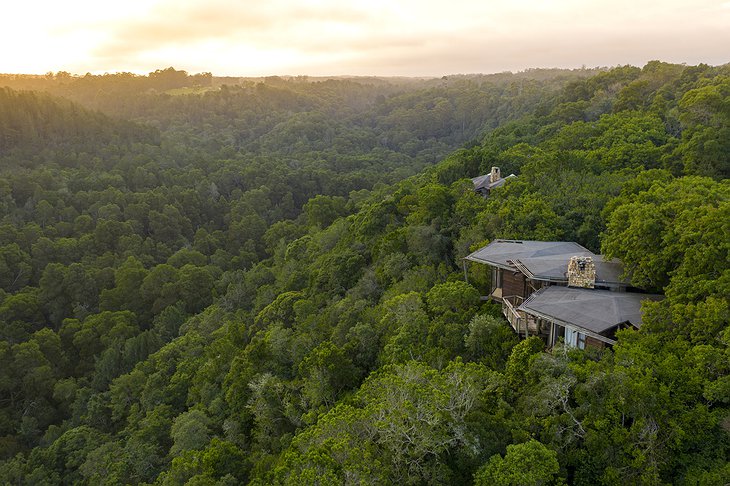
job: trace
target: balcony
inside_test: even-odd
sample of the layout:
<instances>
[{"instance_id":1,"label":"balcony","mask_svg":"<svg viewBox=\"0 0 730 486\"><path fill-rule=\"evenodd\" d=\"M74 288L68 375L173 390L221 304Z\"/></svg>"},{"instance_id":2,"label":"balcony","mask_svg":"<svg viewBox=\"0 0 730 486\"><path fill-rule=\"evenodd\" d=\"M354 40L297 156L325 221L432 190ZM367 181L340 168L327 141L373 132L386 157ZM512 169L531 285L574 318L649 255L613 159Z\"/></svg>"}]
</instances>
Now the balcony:
<instances>
[{"instance_id":1,"label":"balcony","mask_svg":"<svg viewBox=\"0 0 730 486\"><path fill-rule=\"evenodd\" d=\"M525 318L525 314L516 310L523 301L524 299L519 296L509 296L502 299L502 312L515 331L519 334L522 327L524 327L523 322Z\"/></svg>"},{"instance_id":2,"label":"balcony","mask_svg":"<svg viewBox=\"0 0 730 486\"><path fill-rule=\"evenodd\" d=\"M538 323L533 317L526 314L525 312L516 310L524 301L524 297L514 295L502 298L502 312L510 324L517 333L518 335L526 337L538 334Z\"/></svg>"}]
</instances>

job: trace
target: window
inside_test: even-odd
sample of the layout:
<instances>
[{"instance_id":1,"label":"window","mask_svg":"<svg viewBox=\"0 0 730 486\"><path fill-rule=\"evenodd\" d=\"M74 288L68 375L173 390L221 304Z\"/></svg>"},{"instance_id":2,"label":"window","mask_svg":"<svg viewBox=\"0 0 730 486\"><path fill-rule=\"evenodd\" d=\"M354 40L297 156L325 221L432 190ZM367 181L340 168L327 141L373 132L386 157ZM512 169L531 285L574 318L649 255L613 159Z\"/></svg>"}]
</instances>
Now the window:
<instances>
[{"instance_id":1,"label":"window","mask_svg":"<svg viewBox=\"0 0 730 486\"><path fill-rule=\"evenodd\" d=\"M565 327L565 342L567 346L572 347L576 347L577 345L577 338L578 332L570 328Z\"/></svg>"},{"instance_id":2,"label":"window","mask_svg":"<svg viewBox=\"0 0 730 486\"><path fill-rule=\"evenodd\" d=\"M585 349L585 345L586 335L581 333L576 330L565 327L565 341L566 345L572 347L576 347L580 349Z\"/></svg>"},{"instance_id":3,"label":"window","mask_svg":"<svg viewBox=\"0 0 730 486\"><path fill-rule=\"evenodd\" d=\"M498 268L492 268L491 272L490 295L497 298L502 298L502 270Z\"/></svg>"}]
</instances>

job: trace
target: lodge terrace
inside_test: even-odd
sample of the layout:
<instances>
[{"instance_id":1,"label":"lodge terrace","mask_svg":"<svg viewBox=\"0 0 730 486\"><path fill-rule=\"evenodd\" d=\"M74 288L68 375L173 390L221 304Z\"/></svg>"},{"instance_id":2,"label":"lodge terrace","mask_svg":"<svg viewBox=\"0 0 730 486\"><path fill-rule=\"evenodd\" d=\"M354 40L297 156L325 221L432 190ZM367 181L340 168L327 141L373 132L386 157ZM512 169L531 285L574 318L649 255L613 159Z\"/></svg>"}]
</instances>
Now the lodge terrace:
<instances>
[{"instance_id":1,"label":"lodge terrace","mask_svg":"<svg viewBox=\"0 0 730 486\"><path fill-rule=\"evenodd\" d=\"M632 286L624 276L623 264L615 259L607 259L573 242L554 242L498 239L464 258L465 276L467 261L488 265L491 270L491 286L485 298L501 303L503 313L519 336L526 337L532 335L541 337L550 349L561 339L569 346L580 348L591 347L600 348L615 344L615 331L630 326L641 328L641 303L646 300L660 300L663 296L647 294Z\"/></svg>"}]
</instances>

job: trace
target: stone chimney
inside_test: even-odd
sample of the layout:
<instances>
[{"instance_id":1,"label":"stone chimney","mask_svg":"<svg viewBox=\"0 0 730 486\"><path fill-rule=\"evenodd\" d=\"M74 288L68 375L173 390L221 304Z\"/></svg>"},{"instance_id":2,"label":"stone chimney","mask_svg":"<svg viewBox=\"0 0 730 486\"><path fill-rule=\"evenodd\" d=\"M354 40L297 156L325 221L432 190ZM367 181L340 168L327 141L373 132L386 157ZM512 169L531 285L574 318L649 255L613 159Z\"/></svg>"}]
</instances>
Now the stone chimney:
<instances>
[{"instance_id":1,"label":"stone chimney","mask_svg":"<svg viewBox=\"0 0 730 486\"><path fill-rule=\"evenodd\" d=\"M498 167L493 167L491 168L490 177L490 183L492 183L497 182L500 178L501 180L500 168Z\"/></svg>"},{"instance_id":2,"label":"stone chimney","mask_svg":"<svg viewBox=\"0 0 730 486\"><path fill-rule=\"evenodd\" d=\"M591 256L572 256L569 262L567 274L568 276L568 286L575 287L590 288L594 288L596 276L596 267Z\"/></svg>"}]
</instances>

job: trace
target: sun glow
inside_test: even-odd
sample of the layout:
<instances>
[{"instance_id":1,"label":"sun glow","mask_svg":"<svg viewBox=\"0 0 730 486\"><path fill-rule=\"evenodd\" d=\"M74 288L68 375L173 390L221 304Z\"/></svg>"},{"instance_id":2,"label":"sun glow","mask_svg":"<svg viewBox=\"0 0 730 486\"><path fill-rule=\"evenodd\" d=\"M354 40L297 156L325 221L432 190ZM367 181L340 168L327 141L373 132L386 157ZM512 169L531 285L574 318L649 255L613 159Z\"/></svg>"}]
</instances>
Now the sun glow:
<instances>
[{"instance_id":1,"label":"sun glow","mask_svg":"<svg viewBox=\"0 0 730 486\"><path fill-rule=\"evenodd\" d=\"M455 1L446 3L429 0L374 1L366 2L272 0L265 2L236 2L228 0L130 0L114 3L83 0L58 1L32 1L4 6L4 25L0 37L5 48L0 60L0 72L37 73L64 70L76 73L127 71L144 73L170 65L193 72L210 71L220 75L319 74L437 75L459 72L489 72L537 67L576 67L587 65L641 64L653 58L674 62L722 64L729 61L726 46L730 44L730 11L725 0L676 0L640 2L625 0L563 0L551 2L532 0Z\"/></svg>"},{"instance_id":2,"label":"sun glow","mask_svg":"<svg viewBox=\"0 0 730 486\"><path fill-rule=\"evenodd\" d=\"M13 2L3 7L5 20L0 36L5 47L0 63L0 72L37 73L61 70L72 70L76 72L96 71L105 69L95 64L92 54L94 47L107 40L112 29L121 22L129 22L140 16L148 13L148 2L141 0L129 0L116 4L87 0L70 0L62 2L33 0L25 2Z\"/></svg>"}]
</instances>

